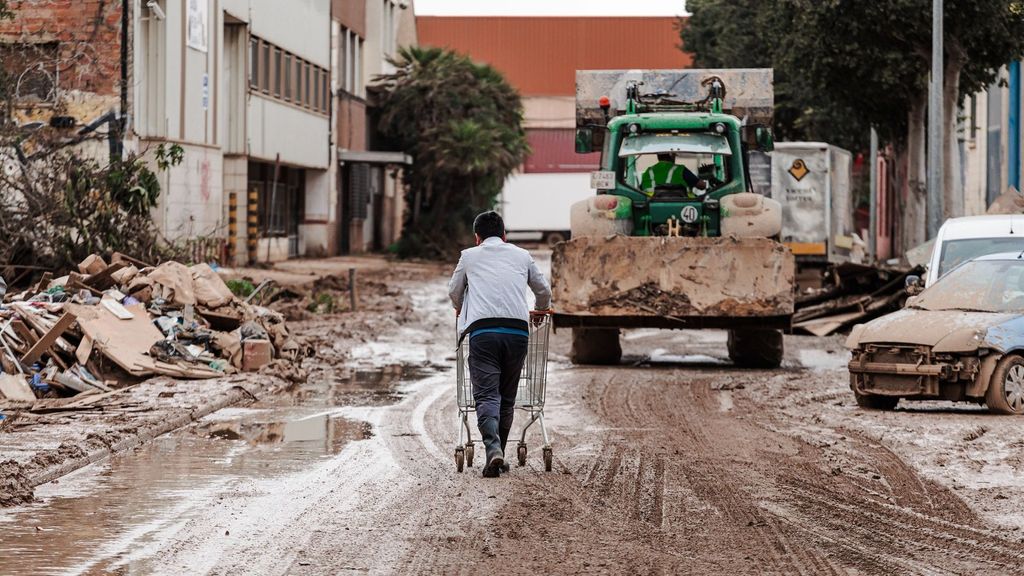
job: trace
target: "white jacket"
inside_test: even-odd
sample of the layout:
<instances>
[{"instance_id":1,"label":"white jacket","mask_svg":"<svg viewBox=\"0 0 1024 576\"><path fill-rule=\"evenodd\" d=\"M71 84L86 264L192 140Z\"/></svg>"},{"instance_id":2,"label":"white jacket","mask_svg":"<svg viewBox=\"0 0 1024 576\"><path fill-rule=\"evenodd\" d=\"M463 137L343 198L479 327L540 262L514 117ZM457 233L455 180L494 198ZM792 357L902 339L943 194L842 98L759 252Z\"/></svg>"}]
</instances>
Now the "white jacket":
<instances>
[{"instance_id":1,"label":"white jacket","mask_svg":"<svg viewBox=\"0 0 1024 576\"><path fill-rule=\"evenodd\" d=\"M527 298L527 287L536 295L535 309L544 310L550 308L551 295L549 282L539 270L529 252L497 237L489 237L478 246L464 250L449 283L449 296L454 307L460 311L458 328L461 335L469 328L500 326L525 329L529 318Z\"/></svg>"}]
</instances>

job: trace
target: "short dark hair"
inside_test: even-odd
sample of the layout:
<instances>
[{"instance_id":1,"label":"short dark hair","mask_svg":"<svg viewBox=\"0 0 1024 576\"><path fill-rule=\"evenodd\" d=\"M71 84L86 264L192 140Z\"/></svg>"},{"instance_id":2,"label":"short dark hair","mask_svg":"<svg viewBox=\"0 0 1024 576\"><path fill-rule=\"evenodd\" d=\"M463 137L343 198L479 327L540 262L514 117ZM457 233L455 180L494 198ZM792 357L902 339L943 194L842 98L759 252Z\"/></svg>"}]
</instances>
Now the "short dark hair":
<instances>
[{"instance_id":1,"label":"short dark hair","mask_svg":"<svg viewBox=\"0 0 1024 576\"><path fill-rule=\"evenodd\" d=\"M502 217L496 211L487 211L480 214L474 219L473 230L482 240L492 237L502 237L505 233L504 223Z\"/></svg>"}]
</instances>

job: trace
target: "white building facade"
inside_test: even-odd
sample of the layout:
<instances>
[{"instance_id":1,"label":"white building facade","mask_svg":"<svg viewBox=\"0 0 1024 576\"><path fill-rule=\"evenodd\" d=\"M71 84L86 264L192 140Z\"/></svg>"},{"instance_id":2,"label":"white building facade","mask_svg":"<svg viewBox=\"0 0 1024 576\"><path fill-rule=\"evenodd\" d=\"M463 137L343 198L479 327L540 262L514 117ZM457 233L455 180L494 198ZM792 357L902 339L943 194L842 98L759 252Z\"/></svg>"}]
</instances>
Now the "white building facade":
<instances>
[{"instance_id":1,"label":"white building facade","mask_svg":"<svg viewBox=\"0 0 1024 576\"><path fill-rule=\"evenodd\" d=\"M330 252L331 199L330 166L331 118L331 0L135 0L133 56L134 66L132 127L140 150L150 150L160 143L178 143L185 151L183 163L163 174L163 193L153 217L167 239L203 243L205 258L214 258L218 249L233 262L277 260L302 255L320 255ZM247 242L253 230L259 241Z\"/></svg>"}]
</instances>

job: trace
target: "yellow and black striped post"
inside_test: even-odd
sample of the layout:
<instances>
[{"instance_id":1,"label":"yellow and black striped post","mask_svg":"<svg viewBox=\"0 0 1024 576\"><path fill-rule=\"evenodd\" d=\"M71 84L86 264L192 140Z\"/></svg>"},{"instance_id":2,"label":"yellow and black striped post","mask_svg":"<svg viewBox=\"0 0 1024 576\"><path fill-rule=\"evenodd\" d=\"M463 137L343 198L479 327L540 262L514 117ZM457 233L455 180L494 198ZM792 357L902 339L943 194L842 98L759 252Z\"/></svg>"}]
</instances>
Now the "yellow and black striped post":
<instances>
[{"instance_id":1,"label":"yellow and black striped post","mask_svg":"<svg viewBox=\"0 0 1024 576\"><path fill-rule=\"evenodd\" d=\"M258 192L255 188L248 191L247 224L247 250L248 261L250 265L255 264L257 260L258 240Z\"/></svg>"},{"instance_id":2,"label":"yellow and black striped post","mask_svg":"<svg viewBox=\"0 0 1024 576\"><path fill-rule=\"evenodd\" d=\"M236 192L229 192L228 197L228 231L227 256L228 266L236 266L235 260L237 248L238 230L237 214L238 212L238 201Z\"/></svg>"}]
</instances>

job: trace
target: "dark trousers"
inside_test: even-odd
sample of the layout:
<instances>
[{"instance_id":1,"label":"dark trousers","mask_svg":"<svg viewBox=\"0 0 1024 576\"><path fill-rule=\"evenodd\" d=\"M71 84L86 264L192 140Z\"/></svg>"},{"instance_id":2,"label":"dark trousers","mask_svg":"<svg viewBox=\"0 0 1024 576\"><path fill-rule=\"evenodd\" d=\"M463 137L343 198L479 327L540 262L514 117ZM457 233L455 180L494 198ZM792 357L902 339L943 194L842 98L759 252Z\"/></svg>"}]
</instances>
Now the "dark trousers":
<instances>
[{"instance_id":1,"label":"dark trousers","mask_svg":"<svg viewBox=\"0 0 1024 576\"><path fill-rule=\"evenodd\" d=\"M483 333L471 338L469 344L469 356L468 363L479 425L489 418L498 419L500 432L502 440L506 440L512 425L518 384L528 347L528 338L520 335L493 333Z\"/></svg>"}]
</instances>

